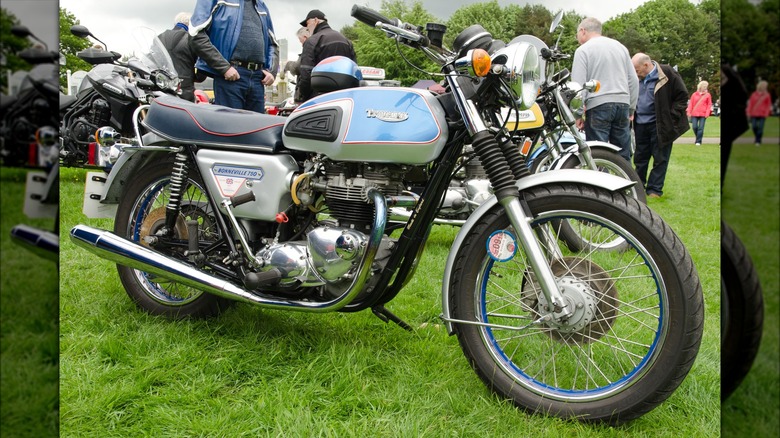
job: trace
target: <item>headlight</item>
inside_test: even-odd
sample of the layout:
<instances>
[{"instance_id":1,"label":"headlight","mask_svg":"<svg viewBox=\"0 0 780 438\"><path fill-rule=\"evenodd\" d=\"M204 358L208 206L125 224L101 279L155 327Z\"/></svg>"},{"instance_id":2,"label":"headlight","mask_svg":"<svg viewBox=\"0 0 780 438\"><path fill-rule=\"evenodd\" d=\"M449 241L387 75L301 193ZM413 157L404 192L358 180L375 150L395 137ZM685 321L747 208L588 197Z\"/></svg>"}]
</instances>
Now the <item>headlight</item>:
<instances>
[{"instance_id":1,"label":"headlight","mask_svg":"<svg viewBox=\"0 0 780 438\"><path fill-rule=\"evenodd\" d=\"M500 49L493 54L492 59L492 64L503 64L507 67L508 71L505 77L517 100L521 110L529 109L533 104L537 96L541 80L541 71L540 58L536 47L526 42L517 42Z\"/></svg>"},{"instance_id":2,"label":"headlight","mask_svg":"<svg viewBox=\"0 0 780 438\"><path fill-rule=\"evenodd\" d=\"M165 72L158 70L153 73L152 77L155 84L160 90L166 90L177 91L180 79L176 77L172 77Z\"/></svg>"}]
</instances>

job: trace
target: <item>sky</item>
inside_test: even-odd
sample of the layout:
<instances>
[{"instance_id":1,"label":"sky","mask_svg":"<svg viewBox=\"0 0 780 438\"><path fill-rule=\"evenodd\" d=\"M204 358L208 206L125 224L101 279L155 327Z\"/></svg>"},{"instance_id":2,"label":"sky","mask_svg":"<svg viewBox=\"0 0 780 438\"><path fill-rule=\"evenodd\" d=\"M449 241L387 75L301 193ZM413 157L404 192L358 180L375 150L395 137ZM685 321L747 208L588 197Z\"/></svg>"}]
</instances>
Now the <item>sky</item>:
<instances>
[{"instance_id":1,"label":"sky","mask_svg":"<svg viewBox=\"0 0 780 438\"><path fill-rule=\"evenodd\" d=\"M82 25L86 26L112 50L122 53L132 50L128 37L134 28L144 26L159 32L172 27L175 15L180 12L192 12L196 0L61 0L59 5L75 15ZM324 12L332 28L337 30L346 25L356 22L349 14L354 3L378 10L381 6L381 0L355 0L348 2L337 0L266 0L278 38L286 38L288 42L288 58L295 59L302 48L294 35L309 10L317 8ZM635 9L647 0L497 0L503 6L510 4L543 4L549 11L574 10L585 16L593 16L603 21ZM423 0L424 7L443 22L459 7L476 2L472 0ZM690 0L696 4L700 0Z\"/></svg>"},{"instance_id":2,"label":"sky","mask_svg":"<svg viewBox=\"0 0 780 438\"><path fill-rule=\"evenodd\" d=\"M19 20L19 24L25 25L37 37L42 40L48 46L50 50L58 50L58 42L59 38L58 29L57 0L2 0L1 5L2 7L13 14Z\"/></svg>"},{"instance_id":3,"label":"sky","mask_svg":"<svg viewBox=\"0 0 780 438\"><path fill-rule=\"evenodd\" d=\"M178 12L192 12L196 0L60 0L59 5L75 15L82 25L86 26L112 50L122 53L131 52L134 48L130 36L136 27L148 27L158 33L173 26L173 19ZM288 58L294 59L302 48L295 35L300 21L304 19L308 11L315 8L323 11L334 30L355 22L349 14L353 3L379 10L382 0L354 0L350 2L335 0L266 0L278 38L285 38L288 42ZM56 50L58 37L57 0L2 0L2 6L13 14L37 36L43 40L51 49ZM500 5L505 6L511 3L520 5L531 4L541 4L554 13L560 10L573 10L584 16L592 16L604 21L637 8L647 0L498 0ZM465 5L475 3L475 0L422 0L425 8L444 23L454 11ZM689 0L694 4L701 0Z\"/></svg>"}]
</instances>

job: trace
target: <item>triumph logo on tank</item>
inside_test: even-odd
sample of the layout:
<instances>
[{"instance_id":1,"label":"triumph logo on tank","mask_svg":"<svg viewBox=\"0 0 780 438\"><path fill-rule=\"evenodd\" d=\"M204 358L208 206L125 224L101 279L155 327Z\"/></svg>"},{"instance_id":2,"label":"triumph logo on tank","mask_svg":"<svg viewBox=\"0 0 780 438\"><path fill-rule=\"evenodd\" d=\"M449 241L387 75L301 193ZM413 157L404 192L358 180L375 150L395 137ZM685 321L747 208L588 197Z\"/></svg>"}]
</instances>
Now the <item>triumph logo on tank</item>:
<instances>
[{"instance_id":1,"label":"triumph logo on tank","mask_svg":"<svg viewBox=\"0 0 780 438\"><path fill-rule=\"evenodd\" d=\"M235 166L217 165L212 166L212 172L222 195L226 197L230 197L234 196L245 182L247 180L262 180L264 173L262 168L254 168Z\"/></svg>"},{"instance_id":2,"label":"triumph logo on tank","mask_svg":"<svg viewBox=\"0 0 780 438\"><path fill-rule=\"evenodd\" d=\"M367 118L375 118L383 121L390 122L399 122L407 120L409 116L408 113L404 112L391 111L379 110L367 109Z\"/></svg>"}]
</instances>

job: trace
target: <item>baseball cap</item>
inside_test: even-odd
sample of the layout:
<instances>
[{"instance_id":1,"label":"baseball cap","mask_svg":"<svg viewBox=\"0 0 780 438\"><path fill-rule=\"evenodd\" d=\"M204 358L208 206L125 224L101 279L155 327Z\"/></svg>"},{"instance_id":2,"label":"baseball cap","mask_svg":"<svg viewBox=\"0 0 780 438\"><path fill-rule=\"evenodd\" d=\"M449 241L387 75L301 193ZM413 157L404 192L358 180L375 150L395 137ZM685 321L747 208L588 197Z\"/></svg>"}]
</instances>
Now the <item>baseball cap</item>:
<instances>
[{"instance_id":1,"label":"baseball cap","mask_svg":"<svg viewBox=\"0 0 780 438\"><path fill-rule=\"evenodd\" d=\"M316 9L310 11L302 22L300 22L300 25L305 27L308 20L312 18L316 18L322 20L326 20L324 13L321 11Z\"/></svg>"}]
</instances>

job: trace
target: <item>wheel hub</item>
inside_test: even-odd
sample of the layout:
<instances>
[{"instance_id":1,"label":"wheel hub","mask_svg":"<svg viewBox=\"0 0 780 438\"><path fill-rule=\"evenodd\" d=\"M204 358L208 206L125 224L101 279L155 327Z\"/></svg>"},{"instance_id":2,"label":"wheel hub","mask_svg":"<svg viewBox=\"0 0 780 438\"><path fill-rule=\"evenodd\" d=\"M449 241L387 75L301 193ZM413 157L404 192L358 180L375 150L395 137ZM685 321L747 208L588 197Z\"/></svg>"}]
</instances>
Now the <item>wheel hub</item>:
<instances>
[{"instance_id":1,"label":"wheel hub","mask_svg":"<svg viewBox=\"0 0 780 438\"><path fill-rule=\"evenodd\" d=\"M553 330L548 332L552 338L562 342L588 343L599 339L610 330L616 317L618 306L618 290L608 273L597 264L589 260L577 257L565 257L552 263L551 269L566 306L571 313L565 320L562 312L556 312L544 323ZM529 273L526 278L521 297L522 301L535 311L536 317L550 314L550 306L543 294L540 286L534 275Z\"/></svg>"}]
</instances>

